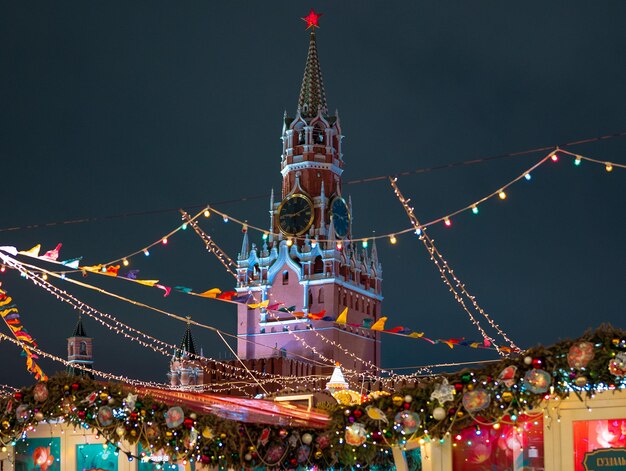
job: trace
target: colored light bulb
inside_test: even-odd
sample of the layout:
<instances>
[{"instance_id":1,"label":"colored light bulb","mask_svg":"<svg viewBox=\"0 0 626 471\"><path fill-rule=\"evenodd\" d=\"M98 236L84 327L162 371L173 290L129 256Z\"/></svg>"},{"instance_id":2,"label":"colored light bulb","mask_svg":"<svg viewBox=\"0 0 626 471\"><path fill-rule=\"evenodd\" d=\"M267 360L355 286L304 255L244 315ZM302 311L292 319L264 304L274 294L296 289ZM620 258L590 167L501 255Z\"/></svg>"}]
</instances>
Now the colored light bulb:
<instances>
[{"instance_id":1,"label":"colored light bulb","mask_svg":"<svg viewBox=\"0 0 626 471\"><path fill-rule=\"evenodd\" d=\"M263 233L262 238L264 239L262 240L267 240L268 236L268 235L267 233Z\"/></svg>"},{"instance_id":2,"label":"colored light bulb","mask_svg":"<svg viewBox=\"0 0 626 471\"><path fill-rule=\"evenodd\" d=\"M362 246L363 248L367 248L368 247L368 243L367 239L366 239L362 241Z\"/></svg>"},{"instance_id":3,"label":"colored light bulb","mask_svg":"<svg viewBox=\"0 0 626 471\"><path fill-rule=\"evenodd\" d=\"M289 238L288 240L287 238L286 244L287 242L287 246L292 246L293 244L293 242L291 238Z\"/></svg>"},{"instance_id":4,"label":"colored light bulb","mask_svg":"<svg viewBox=\"0 0 626 471\"><path fill-rule=\"evenodd\" d=\"M204 214L205 219L206 218L210 217L210 211L207 209L206 209L203 214Z\"/></svg>"},{"instance_id":5,"label":"colored light bulb","mask_svg":"<svg viewBox=\"0 0 626 471\"><path fill-rule=\"evenodd\" d=\"M608 162L605 165L605 170L608 172L612 172L613 168L613 167L612 163Z\"/></svg>"},{"instance_id":6,"label":"colored light bulb","mask_svg":"<svg viewBox=\"0 0 626 471\"><path fill-rule=\"evenodd\" d=\"M342 244L339 240L336 244L336 248L339 250L343 249L342 248Z\"/></svg>"},{"instance_id":7,"label":"colored light bulb","mask_svg":"<svg viewBox=\"0 0 626 471\"><path fill-rule=\"evenodd\" d=\"M533 178L532 177L530 173L526 173L524 176L524 178L528 181L529 181Z\"/></svg>"},{"instance_id":8,"label":"colored light bulb","mask_svg":"<svg viewBox=\"0 0 626 471\"><path fill-rule=\"evenodd\" d=\"M390 243L395 245L397 243L397 239L395 235L391 235L390 238Z\"/></svg>"},{"instance_id":9,"label":"colored light bulb","mask_svg":"<svg viewBox=\"0 0 626 471\"><path fill-rule=\"evenodd\" d=\"M506 199L507 195L506 194L502 189L498 194L499 198L502 200Z\"/></svg>"},{"instance_id":10,"label":"colored light bulb","mask_svg":"<svg viewBox=\"0 0 626 471\"><path fill-rule=\"evenodd\" d=\"M582 160L579 156L577 156L574 161L574 163L577 167L578 166L581 164Z\"/></svg>"},{"instance_id":11,"label":"colored light bulb","mask_svg":"<svg viewBox=\"0 0 626 471\"><path fill-rule=\"evenodd\" d=\"M415 230L415 234L419 236L422 234L422 229L420 228L418 228Z\"/></svg>"},{"instance_id":12,"label":"colored light bulb","mask_svg":"<svg viewBox=\"0 0 626 471\"><path fill-rule=\"evenodd\" d=\"M47 280L48 277L47 274L44 273L42 276L43 280Z\"/></svg>"},{"instance_id":13,"label":"colored light bulb","mask_svg":"<svg viewBox=\"0 0 626 471\"><path fill-rule=\"evenodd\" d=\"M122 262L124 266L128 266L129 265L129 261L127 259L123 259L123 262Z\"/></svg>"},{"instance_id":14,"label":"colored light bulb","mask_svg":"<svg viewBox=\"0 0 626 471\"><path fill-rule=\"evenodd\" d=\"M163 238L161 242L162 242L163 245L167 245L168 244L168 240L165 236L165 238Z\"/></svg>"},{"instance_id":15,"label":"colored light bulb","mask_svg":"<svg viewBox=\"0 0 626 471\"><path fill-rule=\"evenodd\" d=\"M143 252L145 256L149 256L150 254L148 250L149 249L144 249Z\"/></svg>"},{"instance_id":16,"label":"colored light bulb","mask_svg":"<svg viewBox=\"0 0 626 471\"><path fill-rule=\"evenodd\" d=\"M0 272L3 273L6 271L6 268L3 264L0 268Z\"/></svg>"},{"instance_id":17,"label":"colored light bulb","mask_svg":"<svg viewBox=\"0 0 626 471\"><path fill-rule=\"evenodd\" d=\"M450 227L452 223L451 224L451 220L447 217L445 218L444 219L444 224L448 227Z\"/></svg>"},{"instance_id":18,"label":"colored light bulb","mask_svg":"<svg viewBox=\"0 0 626 471\"><path fill-rule=\"evenodd\" d=\"M551 156L551 160L554 162L557 162L558 160L558 155L555 151Z\"/></svg>"},{"instance_id":19,"label":"colored light bulb","mask_svg":"<svg viewBox=\"0 0 626 471\"><path fill-rule=\"evenodd\" d=\"M229 219L228 216L223 216L223 222L226 223L230 220Z\"/></svg>"},{"instance_id":20,"label":"colored light bulb","mask_svg":"<svg viewBox=\"0 0 626 471\"><path fill-rule=\"evenodd\" d=\"M183 225L182 223L181 229L183 230L187 230L188 225L186 224L188 223L184 223Z\"/></svg>"},{"instance_id":21,"label":"colored light bulb","mask_svg":"<svg viewBox=\"0 0 626 471\"><path fill-rule=\"evenodd\" d=\"M478 214L479 212L478 206L474 205L472 207L472 213L474 214Z\"/></svg>"}]
</instances>

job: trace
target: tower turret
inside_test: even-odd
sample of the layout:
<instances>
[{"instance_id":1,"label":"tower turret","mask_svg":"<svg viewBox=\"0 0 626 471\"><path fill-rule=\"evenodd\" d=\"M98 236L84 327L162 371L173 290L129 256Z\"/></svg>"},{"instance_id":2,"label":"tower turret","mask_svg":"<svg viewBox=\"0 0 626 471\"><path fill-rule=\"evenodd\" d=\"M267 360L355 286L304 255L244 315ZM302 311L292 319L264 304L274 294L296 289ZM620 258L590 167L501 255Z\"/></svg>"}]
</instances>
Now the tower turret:
<instances>
[{"instance_id":1,"label":"tower turret","mask_svg":"<svg viewBox=\"0 0 626 471\"><path fill-rule=\"evenodd\" d=\"M82 321L82 317L79 315L77 323L72 334L67 340L67 359L70 365L68 367L68 373L74 375L83 375L93 377L92 373L81 368L76 368L75 364L90 369L93 367L93 339L87 336Z\"/></svg>"},{"instance_id":2,"label":"tower turret","mask_svg":"<svg viewBox=\"0 0 626 471\"><path fill-rule=\"evenodd\" d=\"M179 347L175 351L170 362L170 370L168 374L171 386L195 386L204 384L204 371L202 364L198 358L190 326L191 317L187 317L187 323L185 331Z\"/></svg>"}]
</instances>

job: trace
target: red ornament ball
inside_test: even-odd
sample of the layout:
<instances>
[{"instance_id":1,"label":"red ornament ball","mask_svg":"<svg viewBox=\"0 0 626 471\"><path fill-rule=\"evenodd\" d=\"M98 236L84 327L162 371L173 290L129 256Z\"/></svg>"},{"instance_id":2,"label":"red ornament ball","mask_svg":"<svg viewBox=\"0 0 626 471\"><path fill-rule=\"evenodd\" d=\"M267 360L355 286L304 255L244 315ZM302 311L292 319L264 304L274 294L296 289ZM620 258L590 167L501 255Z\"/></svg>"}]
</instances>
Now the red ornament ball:
<instances>
[{"instance_id":1,"label":"red ornament ball","mask_svg":"<svg viewBox=\"0 0 626 471\"><path fill-rule=\"evenodd\" d=\"M190 418L185 418L183 422L184 426L188 429L190 429L193 427L194 421Z\"/></svg>"},{"instance_id":2,"label":"red ornament ball","mask_svg":"<svg viewBox=\"0 0 626 471\"><path fill-rule=\"evenodd\" d=\"M359 419L362 415L362 411L358 409L356 410L355 410L353 414L355 418Z\"/></svg>"},{"instance_id":3,"label":"red ornament ball","mask_svg":"<svg viewBox=\"0 0 626 471\"><path fill-rule=\"evenodd\" d=\"M71 385L71 389L74 391L77 391L79 389L80 385L78 383L74 383Z\"/></svg>"},{"instance_id":4,"label":"red ornament ball","mask_svg":"<svg viewBox=\"0 0 626 471\"><path fill-rule=\"evenodd\" d=\"M533 358L532 360L532 364L533 368L538 369L542 368L544 363L542 359L540 358Z\"/></svg>"},{"instance_id":5,"label":"red ornament ball","mask_svg":"<svg viewBox=\"0 0 626 471\"><path fill-rule=\"evenodd\" d=\"M455 383L454 385L456 392L460 392L463 391L463 384L461 383Z\"/></svg>"}]
</instances>

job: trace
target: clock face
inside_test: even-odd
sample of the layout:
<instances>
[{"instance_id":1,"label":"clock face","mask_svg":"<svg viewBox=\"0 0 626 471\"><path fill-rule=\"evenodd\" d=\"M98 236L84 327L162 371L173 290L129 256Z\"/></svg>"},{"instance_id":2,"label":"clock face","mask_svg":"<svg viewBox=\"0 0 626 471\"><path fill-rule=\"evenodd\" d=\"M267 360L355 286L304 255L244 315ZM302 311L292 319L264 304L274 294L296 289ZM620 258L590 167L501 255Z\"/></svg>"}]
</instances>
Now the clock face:
<instances>
[{"instance_id":1,"label":"clock face","mask_svg":"<svg viewBox=\"0 0 626 471\"><path fill-rule=\"evenodd\" d=\"M286 198L280 205L278 209L278 225L281 232L286 235L297 236L306 232L312 224L314 216L313 205L310 199L305 195L296 193Z\"/></svg>"},{"instance_id":2,"label":"clock face","mask_svg":"<svg viewBox=\"0 0 626 471\"><path fill-rule=\"evenodd\" d=\"M343 238L348 234L350 220L350 216L349 211L347 205L344 200L340 197L335 197L331 204L331 215L333 222L335 232L337 236Z\"/></svg>"}]
</instances>

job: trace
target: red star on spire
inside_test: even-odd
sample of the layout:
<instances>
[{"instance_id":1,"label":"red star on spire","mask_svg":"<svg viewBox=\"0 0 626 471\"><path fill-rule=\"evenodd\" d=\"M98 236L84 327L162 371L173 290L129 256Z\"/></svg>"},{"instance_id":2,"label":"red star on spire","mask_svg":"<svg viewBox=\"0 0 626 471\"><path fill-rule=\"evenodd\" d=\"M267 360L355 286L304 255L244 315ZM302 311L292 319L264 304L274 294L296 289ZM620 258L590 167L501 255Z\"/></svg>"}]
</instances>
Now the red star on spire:
<instances>
[{"instance_id":1,"label":"red star on spire","mask_svg":"<svg viewBox=\"0 0 626 471\"><path fill-rule=\"evenodd\" d=\"M312 8L307 16L302 18L307 24L307 28L305 29L314 28L319 28L319 18L324 14L320 13L315 13L313 9Z\"/></svg>"}]
</instances>

